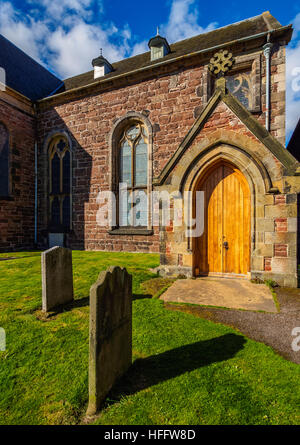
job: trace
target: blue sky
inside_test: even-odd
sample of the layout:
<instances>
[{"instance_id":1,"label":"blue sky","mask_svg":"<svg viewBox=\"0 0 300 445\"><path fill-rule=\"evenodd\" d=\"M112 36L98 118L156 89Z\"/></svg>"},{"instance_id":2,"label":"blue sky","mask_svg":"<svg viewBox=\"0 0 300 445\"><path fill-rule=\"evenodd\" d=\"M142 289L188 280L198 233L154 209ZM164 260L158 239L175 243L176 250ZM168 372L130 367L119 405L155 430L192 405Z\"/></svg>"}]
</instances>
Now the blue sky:
<instances>
[{"instance_id":1,"label":"blue sky","mask_svg":"<svg viewBox=\"0 0 300 445\"><path fill-rule=\"evenodd\" d=\"M166 36L170 43L238 21L257 15L268 9L284 26L293 22L295 30L294 37L287 52L287 130L290 135L300 115L300 0L273 1L255 0L248 2L216 0L212 2L193 0L155 0L149 1L135 0L16 0L0 1L0 33L6 37L61 78L69 77L92 69L91 60L98 55L101 47L106 58L112 62L146 51L149 38L156 34L157 25L162 35Z\"/></svg>"}]
</instances>

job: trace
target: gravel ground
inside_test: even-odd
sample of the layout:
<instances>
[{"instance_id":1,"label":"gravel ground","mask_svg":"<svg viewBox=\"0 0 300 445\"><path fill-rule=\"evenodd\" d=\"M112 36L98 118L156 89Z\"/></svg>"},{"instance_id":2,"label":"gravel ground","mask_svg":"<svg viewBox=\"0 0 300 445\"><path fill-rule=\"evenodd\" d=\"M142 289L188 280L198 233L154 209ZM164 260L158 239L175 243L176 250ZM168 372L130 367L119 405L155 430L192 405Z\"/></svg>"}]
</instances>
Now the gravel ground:
<instances>
[{"instance_id":1,"label":"gravel ground","mask_svg":"<svg viewBox=\"0 0 300 445\"><path fill-rule=\"evenodd\" d=\"M208 319L214 322L218 322L232 327L238 330L246 336L257 341L264 343L272 348L279 354L285 358L295 363L300 364L300 351L297 352L293 351L292 344L296 337L291 335L294 328L298 326L300 332L300 289L295 289L277 288L276 291L278 301L280 305L280 313L265 313L249 311L243 311L232 309L226 309L208 308L193 306L165 303L166 308L172 310L177 310L191 313L202 318ZM300 339L297 344L300 346Z\"/></svg>"}]
</instances>

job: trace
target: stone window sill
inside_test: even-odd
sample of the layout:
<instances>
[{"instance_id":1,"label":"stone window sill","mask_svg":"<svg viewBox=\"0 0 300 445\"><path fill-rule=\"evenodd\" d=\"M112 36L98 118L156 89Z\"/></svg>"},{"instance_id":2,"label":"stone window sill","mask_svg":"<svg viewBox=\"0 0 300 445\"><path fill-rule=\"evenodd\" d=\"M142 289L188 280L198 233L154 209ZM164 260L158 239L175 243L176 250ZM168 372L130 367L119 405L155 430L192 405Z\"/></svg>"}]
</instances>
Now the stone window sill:
<instances>
[{"instance_id":1,"label":"stone window sill","mask_svg":"<svg viewBox=\"0 0 300 445\"><path fill-rule=\"evenodd\" d=\"M152 230L147 229L127 228L118 228L116 229L110 230L107 232L111 235L118 235L123 236L136 235L149 236L153 235L154 231Z\"/></svg>"}]
</instances>

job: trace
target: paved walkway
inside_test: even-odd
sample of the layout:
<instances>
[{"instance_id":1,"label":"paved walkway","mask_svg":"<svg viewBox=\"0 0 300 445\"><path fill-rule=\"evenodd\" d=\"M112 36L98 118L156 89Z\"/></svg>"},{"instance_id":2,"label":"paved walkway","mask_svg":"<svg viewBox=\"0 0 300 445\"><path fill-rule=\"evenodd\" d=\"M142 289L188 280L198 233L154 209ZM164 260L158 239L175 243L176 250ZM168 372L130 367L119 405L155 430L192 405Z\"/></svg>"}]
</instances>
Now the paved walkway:
<instances>
[{"instance_id":1,"label":"paved walkway","mask_svg":"<svg viewBox=\"0 0 300 445\"><path fill-rule=\"evenodd\" d=\"M263 284L255 284L245 279L218 278L208 277L195 279L178 280L160 297L166 302L185 303L196 304L204 306L213 306L237 309L242 309L252 311L263 311L273 313L278 312L272 295L268 287Z\"/></svg>"},{"instance_id":2,"label":"paved walkway","mask_svg":"<svg viewBox=\"0 0 300 445\"><path fill-rule=\"evenodd\" d=\"M292 343L295 338L292 333L295 327L300 327L300 289L291 289L277 288L276 292L280 307L280 313L265 313L246 311L230 310L213 308L204 308L200 306L173 305L170 303L165 303L167 309L183 311L191 313L196 316L227 325L236 329L244 335L257 341L262 342L271 347L277 352L285 358L296 363L300 364L300 351L293 350Z\"/></svg>"}]
</instances>

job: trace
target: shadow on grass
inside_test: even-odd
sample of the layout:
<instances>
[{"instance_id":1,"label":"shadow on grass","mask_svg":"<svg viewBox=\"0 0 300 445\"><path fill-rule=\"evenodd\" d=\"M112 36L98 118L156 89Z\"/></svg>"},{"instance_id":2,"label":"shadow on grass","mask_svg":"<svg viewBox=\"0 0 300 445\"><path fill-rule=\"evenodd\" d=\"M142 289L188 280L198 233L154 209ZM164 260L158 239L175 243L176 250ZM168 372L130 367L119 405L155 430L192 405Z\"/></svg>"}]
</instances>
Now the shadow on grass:
<instances>
[{"instance_id":1,"label":"shadow on grass","mask_svg":"<svg viewBox=\"0 0 300 445\"><path fill-rule=\"evenodd\" d=\"M108 396L105 406L107 406L120 401L122 397L131 395L160 383L214 363L225 361L235 356L239 351L243 349L246 341L243 336L231 333L209 340L201 341L174 349L143 359L137 359L126 374L119 380Z\"/></svg>"},{"instance_id":2,"label":"shadow on grass","mask_svg":"<svg viewBox=\"0 0 300 445\"><path fill-rule=\"evenodd\" d=\"M37 312L37 316L39 320L46 321L50 321L54 318L60 314L67 312L69 312L77 308L85 307L89 306L89 297L85 297L85 298L78 299L73 301L73 302L55 307L46 314L45 314L40 311ZM133 298L132 296L133 301L135 300L152 298L152 295L148 294L133 294ZM37 310L33 310L34 313Z\"/></svg>"},{"instance_id":3,"label":"shadow on grass","mask_svg":"<svg viewBox=\"0 0 300 445\"><path fill-rule=\"evenodd\" d=\"M49 312L48 314L51 317L55 316L64 312L68 312L73 310L74 309L89 306L89 297L85 297L74 301L70 303L58 306ZM133 300L152 298L152 296L148 294L133 294Z\"/></svg>"},{"instance_id":4,"label":"shadow on grass","mask_svg":"<svg viewBox=\"0 0 300 445\"><path fill-rule=\"evenodd\" d=\"M39 256L37 255L27 255L29 256L15 257L2 257L0 258L0 262L4 261L8 261L23 260L32 258L36 258Z\"/></svg>"},{"instance_id":5,"label":"shadow on grass","mask_svg":"<svg viewBox=\"0 0 300 445\"><path fill-rule=\"evenodd\" d=\"M74 309L89 306L89 297L85 297L74 301L70 303L63 305L58 306L53 309L47 313L47 318L55 317L56 316L62 313L71 311Z\"/></svg>"},{"instance_id":6,"label":"shadow on grass","mask_svg":"<svg viewBox=\"0 0 300 445\"><path fill-rule=\"evenodd\" d=\"M136 300L149 299L153 298L152 295L148 294L133 294L132 296L132 300L134 301Z\"/></svg>"}]
</instances>

